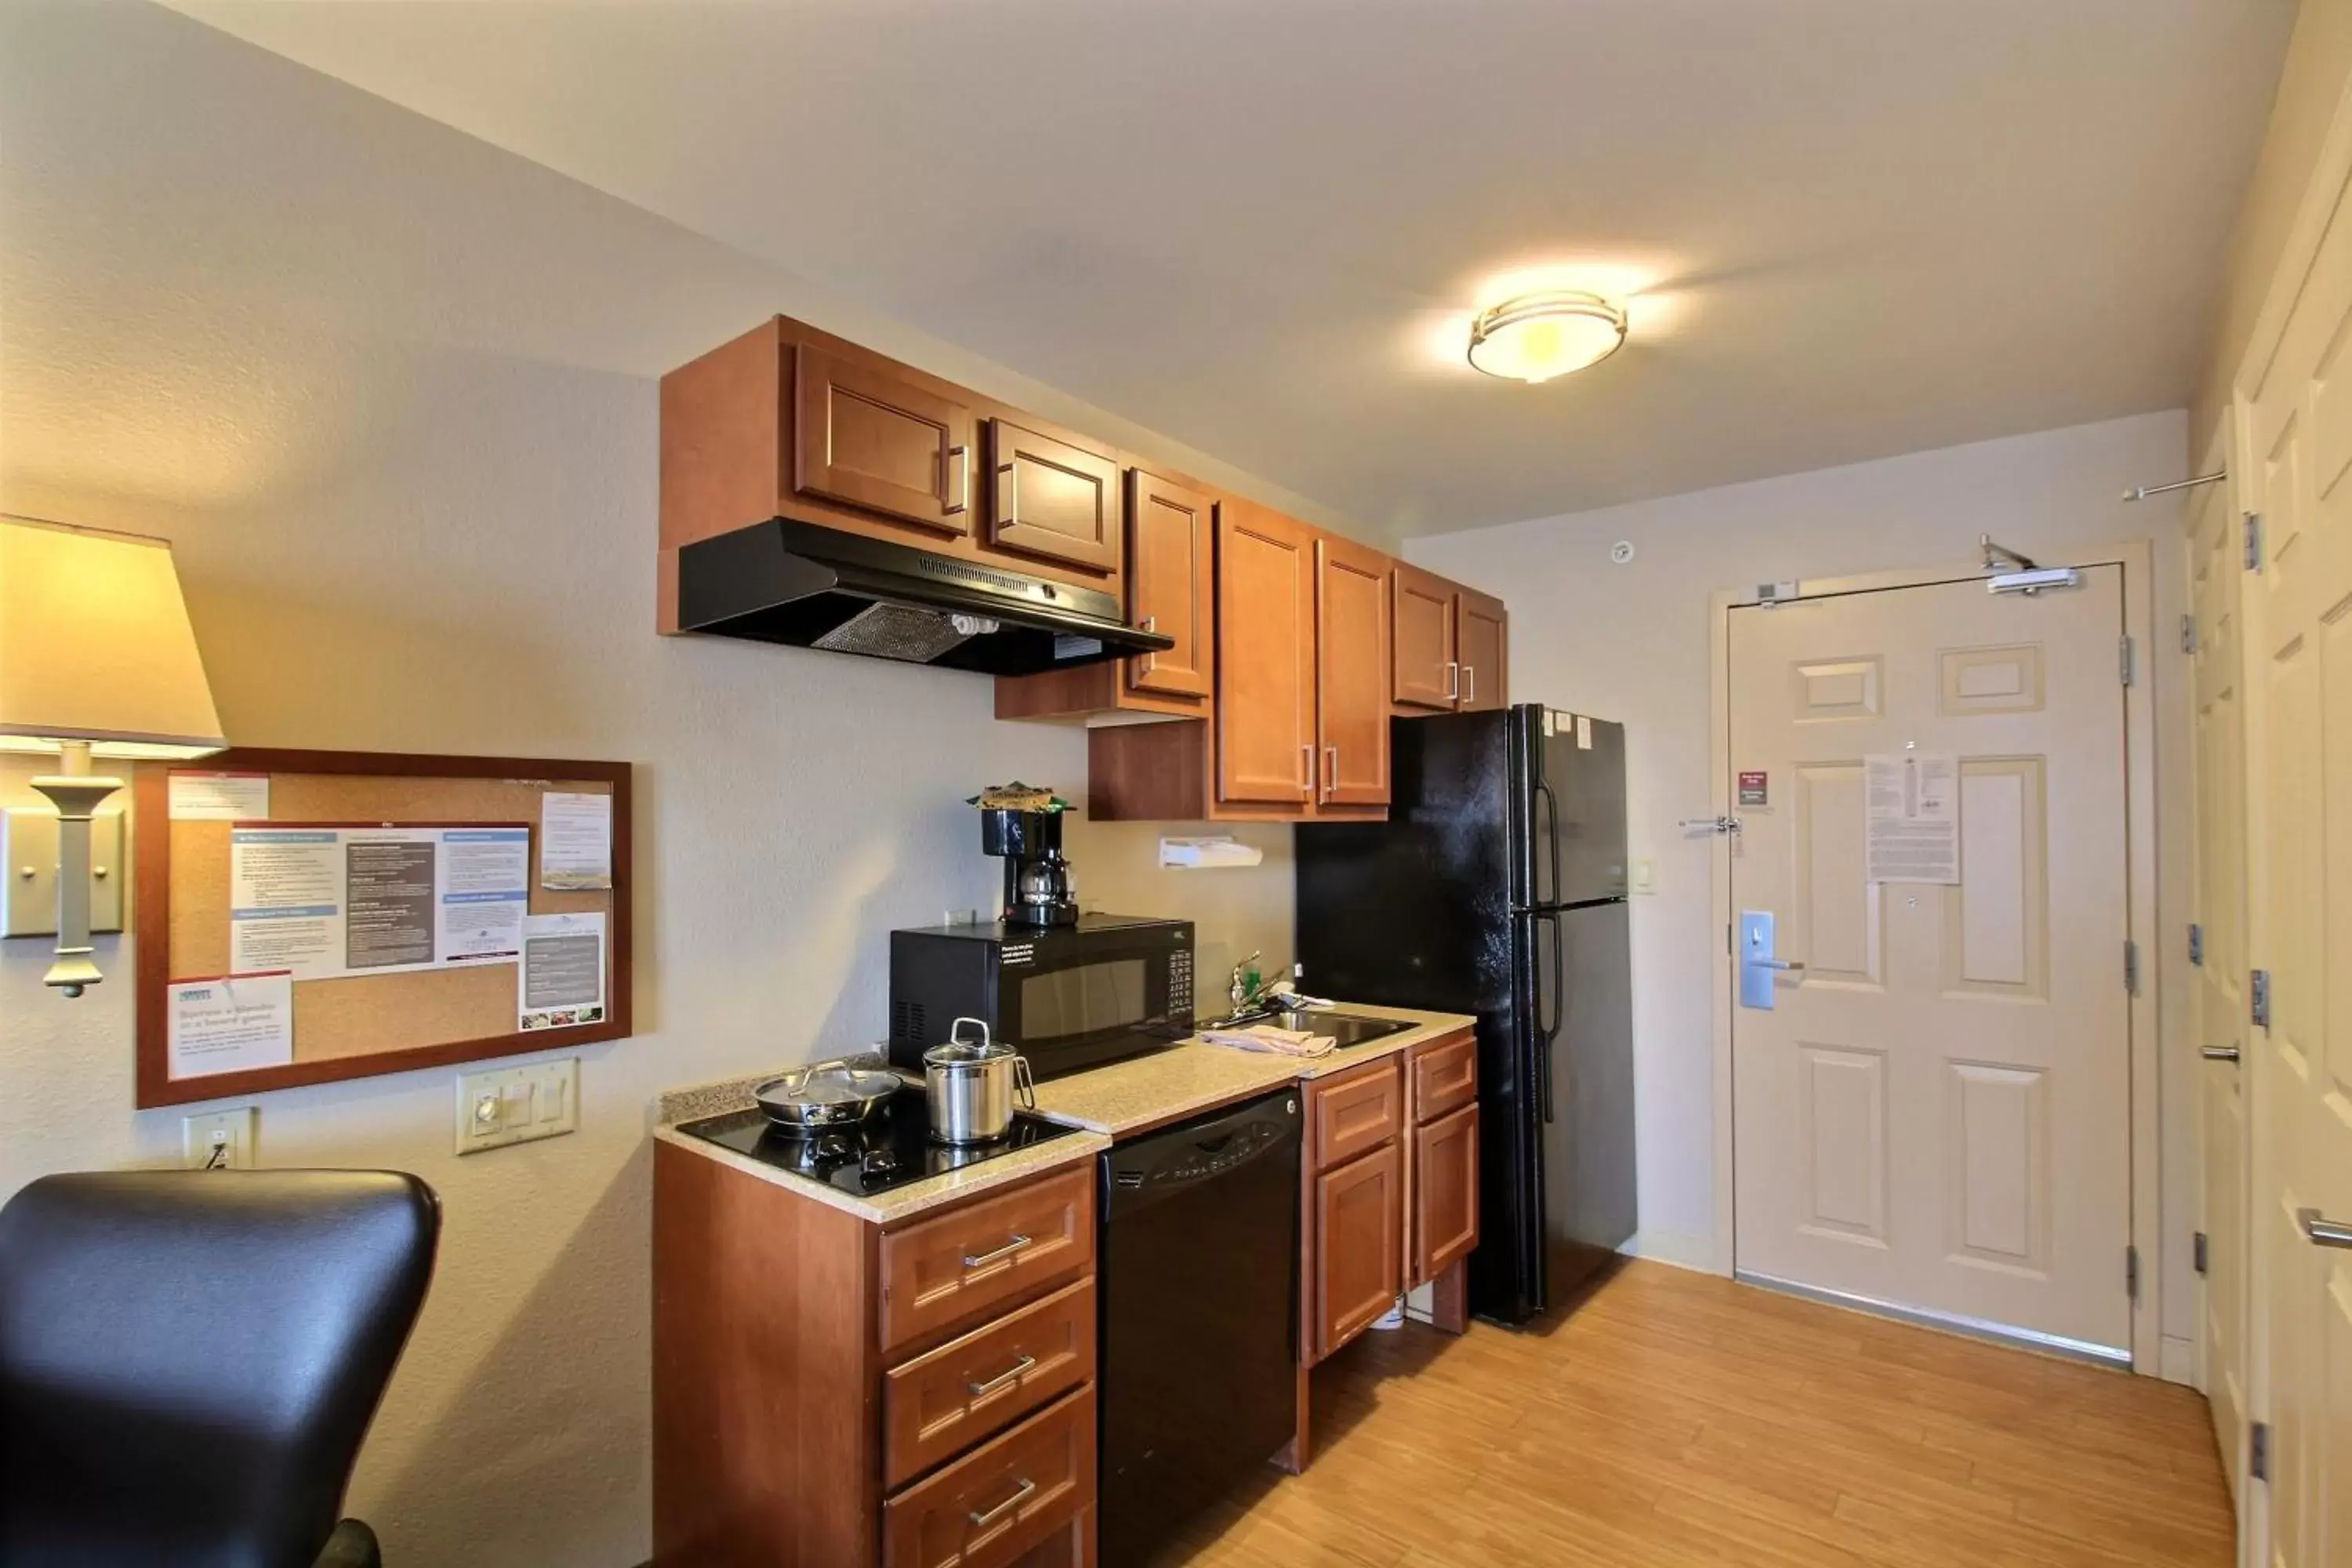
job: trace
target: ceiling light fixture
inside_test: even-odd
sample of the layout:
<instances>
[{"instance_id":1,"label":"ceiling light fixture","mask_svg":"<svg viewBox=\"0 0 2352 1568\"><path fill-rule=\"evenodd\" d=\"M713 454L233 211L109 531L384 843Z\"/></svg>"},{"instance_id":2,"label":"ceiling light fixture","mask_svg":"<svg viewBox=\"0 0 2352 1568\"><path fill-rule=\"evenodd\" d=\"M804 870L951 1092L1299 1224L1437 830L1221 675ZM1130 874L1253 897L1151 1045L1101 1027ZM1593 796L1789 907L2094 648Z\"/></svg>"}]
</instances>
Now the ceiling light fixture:
<instances>
[{"instance_id":1,"label":"ceiling light fixture","mask_svg":"<svg viewBox=\"0 0 2352 1568\"><path fill-rule=\"evenodd\" d=\"M1487 374L1535 384L1591 366L1615 353L1625 340L1627 317L1623 307L1594 293L1571 289L1551 289L1516 295L1480 312L1472 324L1467 354L1471 365Z\"/></svg>"}]
</instances>

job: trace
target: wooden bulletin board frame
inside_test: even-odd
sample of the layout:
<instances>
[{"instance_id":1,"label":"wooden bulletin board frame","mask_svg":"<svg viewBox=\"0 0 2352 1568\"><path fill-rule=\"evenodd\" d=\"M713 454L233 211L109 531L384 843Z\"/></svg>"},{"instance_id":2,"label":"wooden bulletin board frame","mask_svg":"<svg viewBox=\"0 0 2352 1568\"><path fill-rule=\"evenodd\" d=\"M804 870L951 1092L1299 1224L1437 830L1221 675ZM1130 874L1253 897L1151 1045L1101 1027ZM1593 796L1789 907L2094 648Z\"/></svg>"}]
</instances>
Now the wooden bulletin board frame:
<instances>
[{"instance_id":1,"label":"wooden bulletin board frame","mask_svg":"<svg viewBox=\"0 0 2352 1568\"><path fill-rule=\"evenodd\" d=\"M132 928L136 934L136 1104L143 1110L618 1039L632 1034L631 764L618 763L236 747L194 763L141 763L133 780ZM225 866L227 823L171 820L168 774L176 768L271 775L273 820L374 819L452 826L528 817L531 831L531 913L600 909L606 921L605 1018L592 1024L362 1047L305 1058L301 1053L304 987L346 987L356 996L374 995L362 1037L388 1033L426 987L485 989L499 977L511 996L514 972L508 963L298 983L296 1060L286 1065L178 1079L170 1074L168 988L174 974L213 971L175 966L174 936L186 947L190 912L208 899L226 902L226 889L191 884L179 889L181 926L174 926L174 859L186 884L204 834L216 837ZM550 791L583 788L612 795L611 889L556 894L539 888L540 813L512 809ZM323 800L368 800L382 811L330 810L314 817L279 816L280 779ZM319 1027L349 1026L350 1008L322 1007Z\"/></svg>"}]
</instances>

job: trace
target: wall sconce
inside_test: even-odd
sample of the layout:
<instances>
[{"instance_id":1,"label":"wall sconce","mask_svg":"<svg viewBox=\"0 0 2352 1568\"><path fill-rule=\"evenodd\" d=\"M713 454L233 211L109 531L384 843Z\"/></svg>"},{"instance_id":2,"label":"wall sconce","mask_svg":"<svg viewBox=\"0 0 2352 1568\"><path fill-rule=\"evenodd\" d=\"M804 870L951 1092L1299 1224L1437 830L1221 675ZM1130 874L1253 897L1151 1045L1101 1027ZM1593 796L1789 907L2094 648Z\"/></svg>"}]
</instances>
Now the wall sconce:
<instances>
[{"instance_id":1,"label":"wall sconce","mask_svg":"<svg viewBox=\"0 0 2352 1568\"><path fill-rule=\"evenodd\" d=\"M61 754L59 772L29 781L58 811L58 942L45 982L71 998L103 977L90 956L90 826L94 809L124 781L94 772L93 759L147 761L198 758L226 747L167 542L26 519L0 518L0 752Z\"/></svg>"}]
</instances>

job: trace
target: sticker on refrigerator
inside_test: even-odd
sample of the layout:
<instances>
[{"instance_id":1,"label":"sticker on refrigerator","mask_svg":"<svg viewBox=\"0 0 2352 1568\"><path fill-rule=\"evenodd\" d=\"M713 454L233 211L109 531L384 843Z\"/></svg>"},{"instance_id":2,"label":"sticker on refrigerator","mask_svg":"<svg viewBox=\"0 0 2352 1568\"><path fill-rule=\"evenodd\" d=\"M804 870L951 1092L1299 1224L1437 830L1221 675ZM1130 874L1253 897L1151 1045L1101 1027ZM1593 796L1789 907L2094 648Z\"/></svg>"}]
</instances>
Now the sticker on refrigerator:
<instances>
[{"instance_id":1,"label":"sticker on refrigerator","mask_svg":"<svg viewBox=\"0 0 2352 1568\"><path fill-rule=\"evenodd\" d=\"M1579 713L1576 717L1575 730L1576 733L1576 742L1580 750L1591 750L1592 745L1591 721L1589 716Z\"/></svg>"},{"instance_id":2,"label":"sticker on refrigerator","mask_svg":"<svg viewBox=\"0 0 2352 1568\"><path fill-rule=\"evenodd\" d=\"M1767 771L1742 771L1738 773L1738 804L1742 806L1765 806L1769 805L1769 774Z\"/></svg>"}]
</instances>

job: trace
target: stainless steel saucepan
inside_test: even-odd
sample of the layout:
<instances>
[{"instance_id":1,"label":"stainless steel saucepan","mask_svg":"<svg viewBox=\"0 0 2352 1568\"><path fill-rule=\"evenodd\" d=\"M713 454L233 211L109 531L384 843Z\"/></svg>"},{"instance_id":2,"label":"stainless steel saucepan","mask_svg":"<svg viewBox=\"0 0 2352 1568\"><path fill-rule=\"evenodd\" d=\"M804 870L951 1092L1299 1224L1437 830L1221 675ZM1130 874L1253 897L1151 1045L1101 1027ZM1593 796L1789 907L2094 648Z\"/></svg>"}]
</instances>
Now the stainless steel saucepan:
<instances>
[{"instance_id":1,"label":"stainless steel saucepan","mask_svg":"<svg viewBox=\"0 0 2352 1568\"><path fill-rule=\"evenodd\" d=\"M923 1053L931 1139L950 1145L987 1142L1004 1136L1012 1128L1016 1100L1033 1111L1035 1108L1034 1086L1027 1061L1012 1045L991 1040L985 1021L961 1016L955 1020L949 1041ZM977 1040L964 1037L967 1025L978 1031Z\"/></svg>"},{"instance_id":2,"label":"stainless steel saucepan","mask_svg":"<svg viewBox=\"0 0 2352 1568\"><path fill-rule=\"evenodd\" d=\"M754 1088L754 1098L772 1124L785 1131L803 1134L860 1126L879 1117L905 1080L890 1070L833 1061L809 1065L765 1081Z\"/></svg>"}]
</instances>

